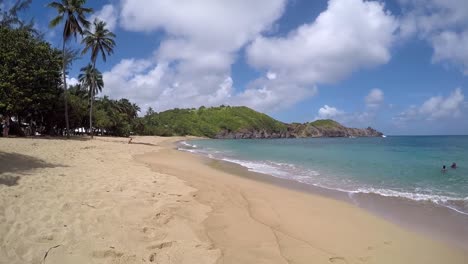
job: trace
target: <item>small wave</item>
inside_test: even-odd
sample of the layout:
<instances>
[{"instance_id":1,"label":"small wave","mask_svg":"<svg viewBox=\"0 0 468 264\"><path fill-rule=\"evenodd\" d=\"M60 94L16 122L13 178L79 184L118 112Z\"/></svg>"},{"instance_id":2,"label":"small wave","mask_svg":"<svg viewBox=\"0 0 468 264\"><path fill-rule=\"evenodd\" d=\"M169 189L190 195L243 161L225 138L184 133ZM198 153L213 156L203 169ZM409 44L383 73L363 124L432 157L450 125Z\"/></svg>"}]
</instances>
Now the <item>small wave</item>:
<instances>
[{"instance_id":1,"label":"small wave","mask_svg":"<svg viewBox=\"0 0 468 264\"><path fill-rule=\"evenodd\" d=\"M441 195L422 193L430 190L415 189L415 192L408 192L379 188L347 188L344 186L339 187L332 184L321 182L320 173L314 170L302 168L290 163L277 162L271 161L250 161L238 159L230 157L226 157L226 153L209 149L198 148L197 145L188 144L185 140L179 143L185 147L177 148L179 150L206 156L212 159L221 160L241 165L250 171L269 175L280 178L292 180L305 184L312 185L320 188L347 193L350 195L361 194L374 194L386 197L403 198L419 202L431 202L438 205L446 207L461 214L468 215L468 197L463 198L459 198Z\"/></svg>"},{"instance_id":2,"label":"small wave","mask_svg":"<svg viewBox=\"0 0 468 264\"><path fill-rule=\"evenodd\" d=\"M461 208L468 209L468 197L462 198L451 197L442 195L438 195L418 193L404 192L386 189L368 188L361 188L356 191L349 191L349 193L356 194L376 194L381 196L388 197L403 198L421 202L431 202L448 208L464 215L468 215L468 212L461 209Z\"/></svg>"},{"instance_id":3,"label":"small wave","mask_svg":"<svg viewBox=\"0 0 468 264\"><path fill-rule=\"evenodd\" d=\"M229 162L235 163L247 168L250 171L267 174L274 176L278 176L282 178L285 178L290 175L287 172L279 170L277 167L264 163L240 160L227 158L222 158L220 159Z\"/></svg>"},{"instance_id":4,"label":"small wave","mask_svg":"<svg viewBox=\"0 0 468 264\"><path fill-rule=\"evenodd\" d=\"M185 141L181 141L180 144L185 146L188 147L193 148L197 148L197 145L193 145L188 143Z\"/></svg>"}]
</instances>

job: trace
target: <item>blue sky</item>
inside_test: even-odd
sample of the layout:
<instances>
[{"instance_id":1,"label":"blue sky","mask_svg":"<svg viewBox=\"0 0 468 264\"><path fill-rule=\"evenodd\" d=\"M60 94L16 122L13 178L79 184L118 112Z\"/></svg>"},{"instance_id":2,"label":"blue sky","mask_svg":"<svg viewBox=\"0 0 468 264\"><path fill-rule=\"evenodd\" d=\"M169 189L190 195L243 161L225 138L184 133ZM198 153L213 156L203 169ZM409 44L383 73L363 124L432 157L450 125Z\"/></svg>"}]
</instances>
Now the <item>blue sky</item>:
<instances>
[{"instance_id":1,"label":"blue sky","mask_svg":"<svg viewBox=\"0 0 468 264\"><path fill-rule=\"evenodd\" d=\"M360 127L372 126L389 134L468 134L468 101L465 96L468 92L468 3L464 0L403 0L381 1L347 0L314 1L298 0L179 1L163 0L98 0L87 3L96 11L94 16L106 21L117 36L115 53L105 63L99 60L98 67L104 74L105 88L103 93L114 98L126 97L146 109L150 106L159 111L175 107L193 107L226 104L248 106L286 122L305 122L320 118L333 118L349 126ZM34 17L37 28L45 33L45 38L58 48L61 44L61 29L49 29L47 25L55 11L45 7L46 1L35 1L24 16ZM88 54L76 61L70 71L69 80L75 81L80 69L90 59ZM80 47L72 41L70 45Z\"/></svg>"}]
</instances>

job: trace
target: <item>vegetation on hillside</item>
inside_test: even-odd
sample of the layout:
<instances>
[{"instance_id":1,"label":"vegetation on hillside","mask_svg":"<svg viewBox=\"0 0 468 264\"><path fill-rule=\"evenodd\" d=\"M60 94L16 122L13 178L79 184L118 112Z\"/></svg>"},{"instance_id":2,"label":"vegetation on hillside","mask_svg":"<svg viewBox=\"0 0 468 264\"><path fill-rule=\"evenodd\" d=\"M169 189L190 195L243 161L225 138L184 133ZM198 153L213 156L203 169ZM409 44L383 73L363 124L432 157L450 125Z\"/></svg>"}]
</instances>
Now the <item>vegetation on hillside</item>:
<instances>
[{"instance_id":1,"label":"vegetation on hillside","mask_svg":"<svg viewBox=\"0 0 468 264\"><path fill-rule=\"evenodd\" d=\"M150 108L145 116L136 120L135 125L135 133L145 135L158 135L162 136L183 135L193 135L198 136L213 137L221 131L258 130L263 129L269 131L279 132L287 129L286 125L264 114L255 111L246 107L235 107L225 106L206 108L202 106L198 109L175 109L166 111L159 113L155 113Z\"/></svg>"},{"instance_id":2,"label":"vegetation on hillside","mask_svg":"<svg viewBox=\"0 0 468 264\"><path fill-rule=\"evenodd\" d=\"M309 125L313 126L317 128L336 128L341 127L343 126L339 123L333 120L329 119L322 119L320 120L316 120L312 122L306 123Z\"/></svg>"}]
</instances>

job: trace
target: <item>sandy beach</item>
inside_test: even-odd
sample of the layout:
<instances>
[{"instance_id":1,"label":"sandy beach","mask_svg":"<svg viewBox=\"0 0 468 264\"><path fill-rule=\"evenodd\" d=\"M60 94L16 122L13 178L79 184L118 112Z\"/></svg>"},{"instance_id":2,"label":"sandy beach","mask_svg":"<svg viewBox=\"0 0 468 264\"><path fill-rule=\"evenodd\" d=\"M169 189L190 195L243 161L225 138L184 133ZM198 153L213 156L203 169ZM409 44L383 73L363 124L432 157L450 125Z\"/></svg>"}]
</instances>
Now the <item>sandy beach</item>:
<instances>
[{"instance_id":1,"label":"sandy beach","mask_svg":"<svg viewBox=\"0 0 468 264\"><path fill-rule=\"evenodd\" d=\"M468 252L402 228L348 203L280 186L271 181L255 178L239 169L221 170L217 163L201 157L175 150L174 143L183 138L136 137L131 145L126 138L97 138L93 140L64 140L56 139L0 138L0 263L454 263L468 263Z\"/></svg>"}]
</instances>

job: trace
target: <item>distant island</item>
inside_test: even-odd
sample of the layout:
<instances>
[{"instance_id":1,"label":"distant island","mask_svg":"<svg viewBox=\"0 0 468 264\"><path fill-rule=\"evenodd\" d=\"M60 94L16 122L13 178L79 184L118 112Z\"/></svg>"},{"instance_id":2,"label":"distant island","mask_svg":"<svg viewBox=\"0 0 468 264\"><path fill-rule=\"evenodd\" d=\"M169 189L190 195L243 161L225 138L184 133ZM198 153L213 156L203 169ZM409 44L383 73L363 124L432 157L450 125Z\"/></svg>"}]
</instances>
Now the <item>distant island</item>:
<instances>
[{"instance_id":1,"label":"distant island","mask_svg":"<svg viewBox=\"0 0 468 264\"><path fill-rule=\"evenodd\" d=\"M370 127L364 129L352 128L348 128L333 120L327 119L304 123L293 123L289 124L281 122L267 115L244 106L233 107L229 106L212 107L208 108L202 106L197 109L173 109L157 113L150 111L145 116L140 118L134 128L136 134L145 135L171 136L180 135L184 136L187 135L221 139L252 139L275 138L296 138L319 137L379 137L384 134Z\"/></svg>"}]
</instances>

